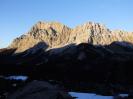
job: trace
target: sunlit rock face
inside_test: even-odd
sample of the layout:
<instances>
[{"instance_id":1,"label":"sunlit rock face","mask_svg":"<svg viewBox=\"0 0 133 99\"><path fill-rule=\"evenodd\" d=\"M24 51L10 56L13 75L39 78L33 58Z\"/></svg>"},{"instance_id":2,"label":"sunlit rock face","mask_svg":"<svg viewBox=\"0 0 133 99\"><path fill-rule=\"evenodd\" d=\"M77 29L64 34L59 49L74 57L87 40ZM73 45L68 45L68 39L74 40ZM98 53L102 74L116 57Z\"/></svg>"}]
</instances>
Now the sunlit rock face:
<instances>
[{"instance_id":1,"label":"sunlit rock face","mask_svg":"<svg viewBox=\"0 0 133 99\"><path fill-rule=\"evenodd\" d=\"M105 27L105 26L98 23L97 23L90 22L86 23L82 25L78 26L74 29L73 30L70 37L72 38L70 40L73 42L75 42L79 44L80 43L84 43L99 44L105 44L109 42L109 41L105 39L112 33Z\"/></svg>"},{"instance_id":2,"label":"sunlit rock face","mask_svg":"<svg viewBox=\"0 0 133 99\"><path fill-rule=\"evenodd\" d=\"M49 23L47 22L48 23L42 22L38 22L38 23L34 25L30 31L26 34L21 36L21 37L15 39L11 45L10 47L13 48L17 48L17 52L21 52L26 50L34 46L40 42L44 42L49 46L47 47L52 48L58 46L62 46L68 42L69 36L71 32L71 29L64 25L60 23L54 22Z\"/></svg>"},{"instance_id":3,"label":"sunlit rock face","mask_svg":"<svg viewBox=\"0 0 133 99\"><path fill-rule=\"evenodd\" d=\"M110 30L103 25L98 23L89 22L78 26L73 29L70 28L65 25L62 24L57 22L42 22L40 21L32 27L30 31L24 35L21 36L15 39L9 47L10 48L17 48L16 52L22 52L33 47L39 43L40 42L44 42L47 46L48 49L55 48L63 47L63 46L75 43L75 44L86 43L90 43L96 45L106 45L110 44L115 41L126 41L132 43L133 43L133 33L122 31L121 30L113 31Z\"/></svg>"}]
</instances>

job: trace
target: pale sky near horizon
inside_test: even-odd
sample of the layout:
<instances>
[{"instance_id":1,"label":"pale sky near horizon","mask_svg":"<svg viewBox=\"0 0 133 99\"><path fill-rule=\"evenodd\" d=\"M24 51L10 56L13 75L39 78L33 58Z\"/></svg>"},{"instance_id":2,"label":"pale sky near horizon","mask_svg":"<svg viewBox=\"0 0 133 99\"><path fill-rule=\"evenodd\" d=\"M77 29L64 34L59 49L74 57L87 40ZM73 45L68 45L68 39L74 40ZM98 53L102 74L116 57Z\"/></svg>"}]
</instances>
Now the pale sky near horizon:
<instances>
[{"instance_id":1,"label":"pale sky near horizon","mask_svg":"<svg viewBox=\"0 0 133 99\"><path fill-rule=\"evenodd\" d=\"M41 20L44 21L58 21L70 27L74 27L77 25L82 24L89 21L93 21L93 22L105 24L109 29L120 29L128 31L133 31L133 0L0 0L0 49L9 45L13 39L25 33L30 30L31 27L37 22Z\"/></svg>"}]
</instances>

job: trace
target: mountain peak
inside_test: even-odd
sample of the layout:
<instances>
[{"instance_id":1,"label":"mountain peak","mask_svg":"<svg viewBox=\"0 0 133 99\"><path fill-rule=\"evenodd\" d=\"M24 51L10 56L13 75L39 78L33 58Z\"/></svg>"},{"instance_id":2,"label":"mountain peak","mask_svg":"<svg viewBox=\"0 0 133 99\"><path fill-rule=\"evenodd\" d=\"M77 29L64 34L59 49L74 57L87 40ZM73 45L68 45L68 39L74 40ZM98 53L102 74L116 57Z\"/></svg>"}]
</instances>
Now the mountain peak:
<instances>
[{"instance_id":1,"label":"mountain peak","mask_svg":"<svg viewBox=\"0 0 133 99\"><path fill-rule=\"evenodd\" d=\"M72 29L58 22L46 22L40 21L36 23L26 35L23 35L18 38L15 39L10 46L12 48L17 48L17 52L22 52L28 49L33 47L40 42L42 42L47 43L45 44L49 46L46 48L55 48L62 47L69 44L76 43L74 44L86 43L90 43L96 45L106 45L110 44L115 41L125 41L133 43L133 37L132 33L121 31L113 31L109 30L106 26L101 24L92 22L88 22L82 25L80 25Z\"/></svg>"},{"instance_id":2,"label":"mountain peak","mask_svg":"<svg viewBox=\"0 0 133 99\"><path fill-rule=\"evenodd\" d=\"M32 28L31 30L36 30L34 29L42 30L46 30L50 28L51 28L59 32L61 32L64 27L70 28L66 26L59 22L50 22L42 21L38 21Z\"/></svg>"},{"instance_id":3,"label":"mountain peak","mask_svg":"<svg viewBox=\"0 0 133 99\"><path fill-rule=\"evenodd\" d=\"M26 35L23 35L18 38L16 38L13 42L10 47L16 48L18 49L17 52L21 52L33 47L40 42L45 42L49 47L50 48L56 47L58 46L62 46L67 43L70 34L72 29L58 22L44 22L40 21L36 23Z\"/></svg>"}]
</instances>

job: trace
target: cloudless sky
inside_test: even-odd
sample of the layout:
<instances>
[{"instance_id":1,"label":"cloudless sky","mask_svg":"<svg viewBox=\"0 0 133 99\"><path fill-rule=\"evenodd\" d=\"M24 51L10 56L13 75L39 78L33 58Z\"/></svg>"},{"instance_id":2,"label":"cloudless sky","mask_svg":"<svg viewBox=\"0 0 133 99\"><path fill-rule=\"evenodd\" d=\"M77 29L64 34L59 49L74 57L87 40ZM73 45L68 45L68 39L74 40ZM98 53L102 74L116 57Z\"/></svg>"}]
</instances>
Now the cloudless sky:
<instances>
[{"instance_id":1,"label":"cloudless sky","mask_svg":"<svg viewBox=\"0 0 133 99\"><path fill-rule=\"evenodd\" d=\"M0 0L0 48L5 47L9 45L13 39L25 33L30 30L31 27L37 22L42 20L43 21L58 21L70 27L74 27L77 25L82 24L89 21L93 21L93 22L105 24L109 29L120 29L128 31L133 31L133 0Z\"/></svg>"}]
</instances>

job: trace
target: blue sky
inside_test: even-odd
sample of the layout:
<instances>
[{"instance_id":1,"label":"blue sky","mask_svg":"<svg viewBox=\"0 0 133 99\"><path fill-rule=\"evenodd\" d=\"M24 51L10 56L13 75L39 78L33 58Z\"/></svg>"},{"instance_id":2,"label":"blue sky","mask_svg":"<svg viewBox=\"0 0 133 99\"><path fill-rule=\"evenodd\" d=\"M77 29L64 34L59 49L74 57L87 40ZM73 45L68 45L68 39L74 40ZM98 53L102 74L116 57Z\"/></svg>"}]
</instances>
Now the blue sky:
<instances>
[{"instance_id":1,"label":"blue sky","mask_svg":"<svg viewBox=\"0 0 133 99\"><path fill-rule=\"evenodd\" d=\"M82 24L89 21L92 21L104 24L109 28L112 29L120 29L129 31L133 31L133 0L0 0L0 48L5 47L10 44L13 39L25 33L37 22L41 20L44 21L57 21L61 22L70 27L74 27L79 24Z\"/></svg>"}]
</instances>

